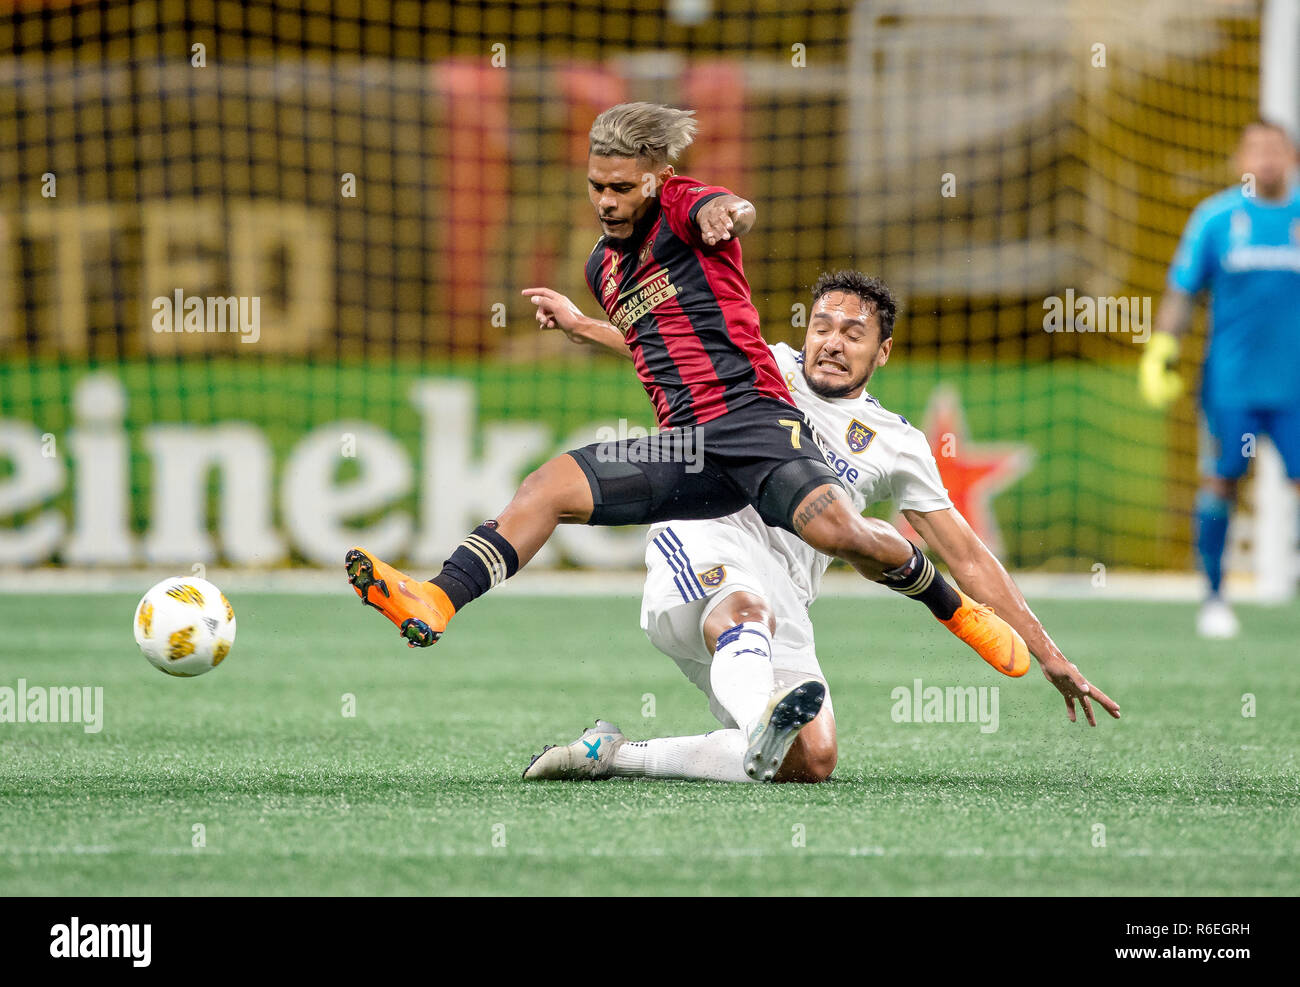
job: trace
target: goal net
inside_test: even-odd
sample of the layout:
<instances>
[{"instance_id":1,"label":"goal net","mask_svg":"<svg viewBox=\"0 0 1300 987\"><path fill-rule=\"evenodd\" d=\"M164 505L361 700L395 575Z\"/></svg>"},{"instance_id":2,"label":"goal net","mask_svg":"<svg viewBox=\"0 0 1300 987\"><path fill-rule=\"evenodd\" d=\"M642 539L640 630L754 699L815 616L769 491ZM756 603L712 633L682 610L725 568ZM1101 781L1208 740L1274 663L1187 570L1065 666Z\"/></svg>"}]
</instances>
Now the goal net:
<instances>
[{"instance_id":1,"label":"goal net","mask_svg":"<svg viewBox=\"0 0 1300 987\"><path fill-rule=\"evenodd\" d=\"M1180 231L1194 203L1234 181L1227 156L1259 100L1260 19L1257 4L1220 0L787 3L728 0L512 2L154 0L150 2L10 4L0 14L0 554L5 563L331 564L356 540L401 561L436 564L472 525L502 506L528 468L608 427L652 425L649 405L627 366L538 331L521 288L546 283L593 312L581 266L598 233L582 183L587 131L594 114L617 101L643 99L695 108L701 135L677 170L733 189L756 203L760 222L744 244L747 272L769 341L800 341L812 282L821 270L852 266L883 276L903 299L894 357L872 386L884 404L926 428L953 496L1013 567L1087 573L1095 567L1188 568L1197 429L1190 399L1163 416L1140 405L1135 369ZM638 565L640 532L563 530L543 562L587 566Z\"/></svg>"}]
</instances>

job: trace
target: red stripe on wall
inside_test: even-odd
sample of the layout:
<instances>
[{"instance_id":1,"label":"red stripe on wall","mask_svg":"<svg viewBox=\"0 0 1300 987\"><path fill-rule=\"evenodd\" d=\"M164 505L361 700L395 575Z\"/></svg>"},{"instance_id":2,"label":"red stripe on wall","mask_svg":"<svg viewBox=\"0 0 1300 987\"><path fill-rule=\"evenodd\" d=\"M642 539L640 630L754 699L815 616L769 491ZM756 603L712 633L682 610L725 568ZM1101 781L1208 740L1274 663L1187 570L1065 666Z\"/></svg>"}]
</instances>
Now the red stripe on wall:
<instances>
[{"instance_id":1,"label":"red stripe on wall","mask_svg":"<svg viewBox=\"0 0 1300 987\"><path fill-rule=\"evenodd\" d=\"M691 174L707 175L710 183L724 186L742 195L748 186L747 161L744 119L746 105L746 94L743 65L738 59L698 62L687 69L682 79L683 95L687 105L694 109L707 128L707 136L690 148Z\"/></svg>"},{"instance_id":2,"label":"red stripe on wall","mask_svg":"<svg viewBox=\"0 0 1300 987\"><path fill-rule=\"evenodd\" d=\"M441 192L444 207L438 227L438 262L447 286L450 350L457 354L479 353L488 347L488 274L494 251L503 249L509 190L507 88L508 74L475 58L453 57L438 62L433 69L435 88L440 96L446 161Z\"/></svg>"}]
</instances>

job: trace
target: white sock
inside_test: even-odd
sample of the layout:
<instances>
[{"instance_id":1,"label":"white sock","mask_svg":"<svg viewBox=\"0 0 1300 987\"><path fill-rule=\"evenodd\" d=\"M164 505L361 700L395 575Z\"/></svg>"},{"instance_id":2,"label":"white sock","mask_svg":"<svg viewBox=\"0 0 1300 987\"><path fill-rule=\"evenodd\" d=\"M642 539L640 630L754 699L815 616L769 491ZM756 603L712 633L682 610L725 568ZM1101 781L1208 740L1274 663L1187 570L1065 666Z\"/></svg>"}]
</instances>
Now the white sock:
<instances>
[{"instance_id":1,"label":"white sock","mask_svg":"<svg viewBox=\"0 0 1300 987\"><path fill-rule=\"evenodd\" d=\"M747 738L763 714L775 687L771 656L772 648L770 635L765 623L747 622L725 631L719 636L710 671L710 680L714 696L727 711Z\"/></svg>"},{"instance_id":2,"label":"white sock","mask_svg":"<svg viewBox=\"0 0 1300 987\"><path fill-rule=\"evenodd\" d=\"M624 742L614 754L614 776L733 782L754 781L744 772L742 763L747 746L746 735L735 729L724 729L698 736L676 737Z\"/></svg>"}]
</instances>

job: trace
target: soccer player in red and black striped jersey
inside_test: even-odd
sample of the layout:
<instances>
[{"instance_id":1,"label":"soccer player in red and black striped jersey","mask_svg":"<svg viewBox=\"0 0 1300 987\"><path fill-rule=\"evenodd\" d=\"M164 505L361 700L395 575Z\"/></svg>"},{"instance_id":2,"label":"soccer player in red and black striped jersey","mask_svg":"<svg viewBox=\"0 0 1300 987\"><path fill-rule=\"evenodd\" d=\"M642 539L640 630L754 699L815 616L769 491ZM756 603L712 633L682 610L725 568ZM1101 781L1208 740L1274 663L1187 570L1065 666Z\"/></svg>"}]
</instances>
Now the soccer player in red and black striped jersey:
<instances>
[{"instance_id":1,"label":"soccer player in red and black striped jersey","mask_svg":"<svg viewBox=\"0 0 1300 987\"><path fill-rule=\"evenodd\" d=\"M638 219L618 218L619 199L630 191L618 159L593 158L588 180L606 231L589 256L586 268L587 283L631 351L639 377L653 403L661 429L700 425L765 398L788 404L788 390L760 333L757 315L743 271L738 236L747 231L755 218L752 205L724 188L706 185L684 176L671 175L644 204L644 211ZM538 305L556 301L545 289L533 289Z\"/></svg>"},{"instance_id":2,"label":"soccer player in red and black striped jersey","mask_svg":"<svg viewBox=\"0 0 1300 987\"><path fill-rule=\"evenodd\" d=\"M744 273L739 239L755 225L754 205L723 188L676 174L672 163L694 138L694 114L653 103L616 105L599 116L591 127L587 179L589 196L603 230L587 264L587 280L609 321L587 318L567 297L545 287L525 288L542 326L560 328L576 340L615 336L631 357L658 416L660 431L645 438L598 443L557 456L529 475L503 513L472 531L429 583L408 577L359 548L347 553L347 575L364 602L383 611L412 646L427 646L440 638L453 614L515 572L535 555L559 523L618 525L725 516L751 504L767 523L793 532L818 550L848 561L862 575L923 602L938 619L994 666L1028 667L1026 642L1004 620L949 585L922 553L887 522L859 515L787 389L762 336ZM806 722L815 716L822 697L815 689L790 697L778 714ZM767 624L747 621L737 632L752 632L756 653L772 653ZM849 369L829 359L815 369L832 386L838 376L850 388Z\"/></svg>"}]
</instances>

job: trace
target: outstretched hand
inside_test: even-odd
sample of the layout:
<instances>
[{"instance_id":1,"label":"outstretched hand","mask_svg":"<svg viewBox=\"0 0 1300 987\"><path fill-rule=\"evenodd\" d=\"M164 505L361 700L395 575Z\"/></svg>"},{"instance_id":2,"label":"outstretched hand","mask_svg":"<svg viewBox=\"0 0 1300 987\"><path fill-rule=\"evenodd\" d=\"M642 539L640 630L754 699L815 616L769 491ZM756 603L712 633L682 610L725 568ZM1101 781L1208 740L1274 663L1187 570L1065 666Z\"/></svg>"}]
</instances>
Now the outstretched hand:
<instances>
[{"instance_id":1,"label":"outstretched hand","mask_svg":"<svg viewBox=\"0 0 1300 987\"><path fill-rule=\"evenodd\" d=\"M1082 706L1089 726L1097 726L1092 704L1096 702L1115 719L1120 719L1120 707L1103 692L1090 684L1074 664L1063 657L1050 656L1039 660L1046 679L1065 697L1068 717L1072 723L1077 721L1075 706L1076 699Z\"/></svg>"},{"instance_id":2,"label":"outstretched hand","mask_svg":"<svg viewBox=\"0 0 1300 987\"><path fill-rule=\"evenodd\" d=\"M754 208L748 201L733 195L722 195L709 200L696 212L696 223L700 230L703 243L711 246L747 233L754 223Z\"/></svg>"},{"instance_id":3,"label":"outstretched hand","mask_svg":"<svg viewBox=\"0 0 1300 987\"><path fill-rule=\"evenodd\" d=\"M570 340L577 342L590 341L579 331L585 318L582 313L569 298L551 289L544 287L523 288L522 294L529 297L530 301L537 306L536 319L543 329L560 328Z\"/></svg>"}]
</instances>

